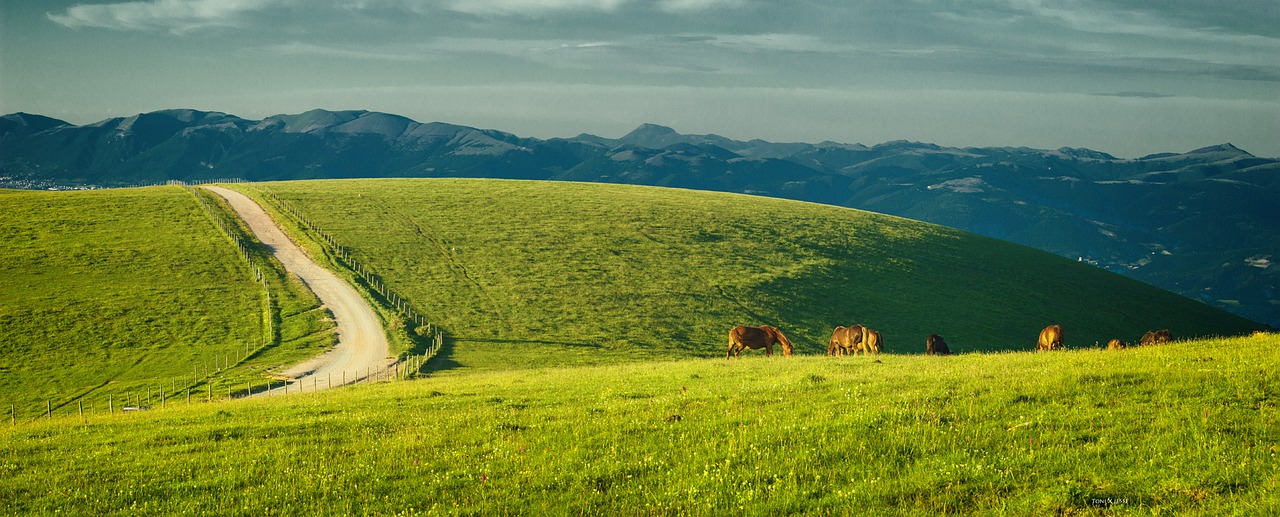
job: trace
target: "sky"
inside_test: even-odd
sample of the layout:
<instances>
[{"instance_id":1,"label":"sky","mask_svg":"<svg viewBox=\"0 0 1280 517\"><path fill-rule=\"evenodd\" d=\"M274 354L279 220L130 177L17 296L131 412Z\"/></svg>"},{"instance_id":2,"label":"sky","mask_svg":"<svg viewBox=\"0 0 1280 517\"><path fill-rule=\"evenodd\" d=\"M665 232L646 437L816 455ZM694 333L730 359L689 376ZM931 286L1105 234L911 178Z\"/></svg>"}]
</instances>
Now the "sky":
<instances>
[{"instance_id":1,"label":"sky","mask_svg":"<svg viewBox=\"0 0 1280 517\"><path fill-rule=\"evenodd\" d=\"M1275 0L899 0L895 1L631 0L148 0L126 1L0 0L0 113L33 112L80 124L174 107L218 111L253 119L314 109L364 109L544 138L590 134L617 138L644 122L670 126L683 133L712 133L743 140L864 143L909 140L956 146L1086 147L1124 157L1183 151L1229 142L1259 156L1280 157L1280 3Z\"/></svg>"}]
</instances>

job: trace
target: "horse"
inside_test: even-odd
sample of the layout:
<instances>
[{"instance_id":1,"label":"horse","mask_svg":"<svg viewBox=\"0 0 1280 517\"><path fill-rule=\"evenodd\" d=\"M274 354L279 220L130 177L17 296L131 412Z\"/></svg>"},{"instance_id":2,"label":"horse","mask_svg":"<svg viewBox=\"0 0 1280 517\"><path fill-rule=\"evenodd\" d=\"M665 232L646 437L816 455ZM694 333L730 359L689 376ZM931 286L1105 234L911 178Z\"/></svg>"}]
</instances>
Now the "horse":
<instances>
[{"instance_id":1,"label":"horse","mask_svg":"<svg viewBox=\"0 0 1280 517\"><path fill-rule=\"evenodd\" d=\"M829 345L827 350L828 356L836 356L843 348L843 342L847 339L848 329L843 326L837 326L833 331L832 336L829 341Z\"/></svg>"},{"instance_id":2,"label":"horse","mask_svg":"<svg viewBox=\"0 0 1280 517\"><path fill-rule=\"evenodd\" d=\"M1056 350L1064 348L1063 341L1063 330L1061 326L1054 324L1043 329L1040 333L1036 349L1038 351L1047 351Z\"/></svg>"},{"instance_id":3,"label":"horse","mask_svg":"<svg viewBox=\"0 0 1280 517\"><path fill-rule=\"evenodd\" d=\"M735 326L729 333L729 344L726 359L731 356L737 356L745 348L755 349L766 348L766 356L772 356L773 345L777 343L781 345L784 356L791 357L793 348L792 344L777 328L767 325L756 327Z\"/></svg>"},{"instance_id":4,"label":"horse","mask_svg":"<svg viewBox=\"0 0 1280 517\"><path fill-rule=\"evenodd\" d=\"M1140 338L1139 346L1156 345L1171 342L1172 340L1171 332L1167 329L1164 329L1156 331L1148 331Z\"/></svg>"},{"instance_id":5,"label":"horse","mask_svg":"<svg viewBox=\"0 0 1280 517\"><path fill-rule=\"evenodd\" d=\"M860 348L865 354L879 354L883 347L883 341L880 332L863 326L862 337L862 342Z\"/></svg>"},{"instance_id":6,"label":"horse","mask_svg":"<svg viewBox=\"0 0 1280 517\"><path fill-rule=\"evenodd\" d=\"M927 337L926 344L926 355L948 355L951 353L944 339L940 336L936 334L932 334Z\"/></svg>"},{"instance_id":7,"label":"horse","mask_svg":"<svg viewBox=\"0 0 1280 517\"><path fill-rule=\"evenodd\" d=\"M1126 348L1124 343L1118 339L1111 339L1107 345L1107 350L1121 350Z\"/></svg>"},{"instance_id":8,"label":"horse","mask_svg":"<svg viewBox=\"0 0 1280 517\"><path fill-rule=\"evenodd\" d=\"M847 328L839 325L834 331L828 347L828 355L838 356L847 353L855 353L862 341L863 331L863 327L859 325L854 325Z\"/></svg>"}]
</instances>

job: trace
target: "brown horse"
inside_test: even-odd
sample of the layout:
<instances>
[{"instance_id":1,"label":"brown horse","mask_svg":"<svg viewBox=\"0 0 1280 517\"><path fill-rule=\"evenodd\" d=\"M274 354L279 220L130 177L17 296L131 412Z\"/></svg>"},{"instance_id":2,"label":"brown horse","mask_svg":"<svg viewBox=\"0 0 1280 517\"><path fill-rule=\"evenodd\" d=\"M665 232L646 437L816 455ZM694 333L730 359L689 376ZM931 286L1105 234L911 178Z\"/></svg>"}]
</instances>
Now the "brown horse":
<instances>
[{"instance_id":1,"label":"brown horse","mask_svg":"<svg viewBox=\"0 0 1280 517\"><path fill-rule=\"evenodd\" d=\"M951 353L944 339L940 336L936 334L932 334L927 337L926 344L926 355L948 355Z\"/></svg>"},{"instance_id":2,"label":"brown horse","mask_svg":"<svg viewBox=\"0 0 1280 517\"><path fill-rule=\"evenodd\" d=\"M834 331L828 347L828 355L832 355L839 356L848 353L855 353L862 341L863 331L863 327L859 325L854 325L847 328L839 325Z\"/></svg>"},{"instance_id":3,"label":"brown horse","mask_svg":"<svg viewBox=\"0 0 1280 517\"><path fill-rule=\"evenodd\" d=\"M1111 339L1107 345L1107 350L1121 350L1125 348L1124 343L1118 339Z\"/></svg>"},{"instance_id":4,"label":"brown horse","mask_svg":"<svg viewBox=\"0 0 1280 517\"><path fill-rule=\"evenodd\" d=\"M1063 330L1061 326L1055 324L1047 327L1041 331L1036 349L1038 351L1047 351L1063 349Z\"/></svg>"},{"instance_id":5,"label":"brown horse","mask_svg":"<svg viewBox=\"0 0 1280 517\"><path fill-rule=\"evenodd\" d=\"M879 354L883 348L883 341L880 332L873 330L869 328L863 327L862 338L862 342L859 348L866 354Z\"/></svg>"},{"instance_id":6,"label":"brown horse","mask_svg":"<svg viewBox=\"0 0 1280 517\"><path fill-rule=\"evenodd\" d=\"M1142 336L1139 342L1140 346L1155 345L1171 342L1172 340L1171 332L1167 329L1164 329L1156 331L1148 331Z\"/></svg>"},{"instance_id":7,"label":"brown horse","mask_svg":"<svg viewBox=\"0 0 1280 517\"><path fill-rule=\"evenodd\" d=\"M832 336L829 341L828 351L828 356L836 356L843 348L843 342L847 339L848 329L843 326L837 326L833 331Z\"/></svg>"},{"instance_id":8,"label":"brown horse","mask_svg":"<svg viewBox=\"0 0 1280 517\"><path fill-rule=\"evenodd\" d=\"M729 344L726 359L731 356L736 356L745 348L755 349L766 348L766 356L772 356L772 350L775 343L781 344L785 356L791 357L793 348L791 342L776 328L766 325L755 327L735 326L729 333Z\"/></svg>"}]
</instances>

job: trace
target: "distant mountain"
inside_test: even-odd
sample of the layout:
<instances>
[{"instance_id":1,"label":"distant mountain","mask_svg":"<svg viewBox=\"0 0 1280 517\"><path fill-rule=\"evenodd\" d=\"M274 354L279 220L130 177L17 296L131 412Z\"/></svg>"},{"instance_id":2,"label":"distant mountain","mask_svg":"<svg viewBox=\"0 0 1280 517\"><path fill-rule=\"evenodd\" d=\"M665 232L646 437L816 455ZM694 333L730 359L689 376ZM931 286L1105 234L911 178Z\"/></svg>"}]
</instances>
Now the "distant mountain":
<instances>
[{"instance_id":1,"label":"distant mountain","mask_svg":"<svg viewBox=\"0 0 1280 517\"><path fill-rule=\"evenodd\" d=\"M78 126L47 117L18 113L0 117L0 186L19 188L69 188L239 177L250 181L358 177L482 177L626 183L748 193L859 208L946 225L1035 247L1106 268L1274 326L1280 326L1280 265L1280 159L1257 157L1230 144L1126 160L1090 149L954 148L901 140L872 146L826 142L816 144L734 140L716 135L687 135L649 123L616 140L592 135L543 140L443 123L420 123L401 116L365 111L314 111L249 120L214 111L168 110Z\"/></svg>"}]
</instances>

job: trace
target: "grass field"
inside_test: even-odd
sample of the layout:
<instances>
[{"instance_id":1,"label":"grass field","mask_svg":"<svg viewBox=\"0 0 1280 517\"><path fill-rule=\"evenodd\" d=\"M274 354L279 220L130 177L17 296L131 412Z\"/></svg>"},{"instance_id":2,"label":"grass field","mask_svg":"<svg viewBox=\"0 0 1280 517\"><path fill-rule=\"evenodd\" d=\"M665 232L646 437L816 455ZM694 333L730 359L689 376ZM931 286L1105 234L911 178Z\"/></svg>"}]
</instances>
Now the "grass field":
<instances>
[{"instance_id":1,"label":"grass field","mask_svg":"<svg viewBox=\"0 0 1280 517\"><path fill-rule=\"evenodd\" d=\"M1201 304L1092 267L1026 248L919 222L829 206L749 196L632 186L541 182L435 179L323 181L239 185L244 192L270 191L296 206L382 275L387 284L452 335L444 357L431 366L439 370L500 369L723 355L728 328L738 324L779 326L807 354L823 350L833 326L862 323L882 331L891 352L920 353L927 334L939 333L960 351L1031 349L1041 328L1054 322L1065 326L1067 346L1082 348L1117 337L1132 342L1148 329L1169 328L1179 337L1247 332L1260 326Z\"/></svg>"},{"instance_id":2,"label":"grass field","mask_svg":"<svg viewBox=\"0 0 1280 517\"><path fill-rule=\"evenodd\" d=\"M124 415L57 418L0 429L0 514L156 514L284 515L543 514L1011 514L1276 515L1280 510L1280 431L1275 417L1280 394L1280 338L1274 335L1179 343L1120 351L978 353L947 357L884 355L879 357L699 359L451 375L290 397L204 404Z\"/></svg>"},{"instance_id":3,"label":"grass field","mask_svg":"<svg viewBox=\"0 0 1280 517\"><path fill-rule=\"evenodd\" d=\"M127 392L136 396L151 387L157 397L162 386L171 396L175 387L200 386L192 377L219 370L218 364L235 363L264 341L263 292L229 239L212 223L191 192L178 187L157 188L70 192L0 191L0 402L27 417L46 411L46 401L55 408L82 401L105 408L111 396L120 407ZM258 380L272 368L315 354L333 341L325 315L312 295L298 282L269 269L277 343L218 378L239 387L248 379Z\"/></svg>"}]
</instances>

